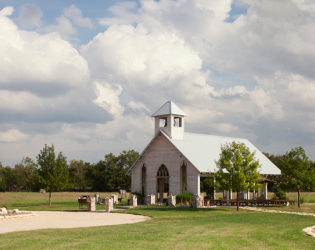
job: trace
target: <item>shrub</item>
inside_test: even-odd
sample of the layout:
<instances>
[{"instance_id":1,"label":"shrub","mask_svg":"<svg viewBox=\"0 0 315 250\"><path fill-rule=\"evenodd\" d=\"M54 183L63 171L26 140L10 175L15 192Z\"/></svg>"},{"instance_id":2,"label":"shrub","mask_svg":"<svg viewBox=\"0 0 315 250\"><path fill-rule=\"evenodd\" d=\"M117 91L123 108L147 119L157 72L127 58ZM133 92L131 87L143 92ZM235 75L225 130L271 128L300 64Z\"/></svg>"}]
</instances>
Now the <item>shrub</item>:
<instances>
[{"instance_id":1,"label":"shrub","mask_svg":"<svg viewBox=\"0 0 315 250\"><path fill-rule=\"evenodd\" d=\"M187 193L183 193L183 203L186 204L192 204L192 200L193 194L189 193L185 192ZM180 194L178 195L176 195L176 203L180 203L181 201L181 199L182 195Z\"/></svg>"},{"instance_id":2,"label":"shrub","mask_svg":"<svg viewBox=\"0 0 315 250\"><path fill-rule=\"evenodd\" d=\"M300 204L303 204L305 201L305 197L300 197Z\"/></svg>"},{"instance_id":3,"label":"shrub","mask_svg":"<svg viewBox=\"0 0 315 250\"><path fill-rule=\"evenodd\" d=\"M274 200L278 200L279 198L275 193L271 199Z\"/></svg>"},{"instance_id":4,"label":"shrub","mask_svg":"<svg viewBox=\"0 0 315 250\"><path fill-rule=\"evenodd\" d=\"M286 197L285 192L278 187L275 187L274 190L274 195L278 197L278 199L282 200L286 200Z\"/></svg>"},{"instance_id":5,"label":"shrub","mask_svg":"<svg viewBox=\"0 0 315 250\"><path fill-rule=\"evenodd\" d=\"M144 195L143 197L142 193L135 191L137 192L131 192L131 194L133 194L137 196L137 200L138 204L144 204Z\"/></svg>"}]
</instances>

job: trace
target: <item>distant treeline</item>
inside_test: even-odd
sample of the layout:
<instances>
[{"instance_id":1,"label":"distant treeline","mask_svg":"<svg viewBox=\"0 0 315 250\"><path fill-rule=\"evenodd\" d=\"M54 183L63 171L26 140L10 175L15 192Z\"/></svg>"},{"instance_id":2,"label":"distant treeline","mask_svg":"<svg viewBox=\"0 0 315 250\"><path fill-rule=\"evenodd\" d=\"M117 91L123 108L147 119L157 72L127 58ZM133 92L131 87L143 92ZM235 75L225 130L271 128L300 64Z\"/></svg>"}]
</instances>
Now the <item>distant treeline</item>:
<instances>
[{"instance_id":1,"label":"distant treeline","mask_svg":"<svg viewBox=\"0 0 315 250\"><path fill-rule=\"evenodd\" d=\"M131 186L131 177L126 175L127 170L131 167L138 157L139 153L133 150L128 151L124 150L117 157L112 153L105 155L104 159L95 164L88 163L81 160L71 160L68 164L64 155L60 152L56 160L57 165L63 164L66 171L62 174L67 178L63 182L63 188L58 190L79 191L111 191L121 189L130 190ZM43 176L43 169L45 162L40 163L39 158L40 156L47 161L48 157L42 150L38 157L36 163L29 157L24 158L20 163L16 164L13 168L8 166L4 167L0 164L0 191L39 191L44 185L44 179L49 179L49 176ZM266 157L278 167L283 172L288 165L284 164L285 160L285 155L275 155L267 153L263 153ZM213 177L201 178L201 189L209 193L213 192L214 183L213 182ZM276 176L270 175L266 177L279 183L284 182L284 176ZM315 161L308 160L305 154L304 158L307 162L307 168L311 169L315 172ZM272 184L267 188L271 191L274 187ZM289 191L290 187L285 190ZM304 152L303 148L299 148Z\"/></svg>"},{"instance_id":2,"label":"distant treeline","mask_svg":"<svg viewBox=\"0 0 315 250\"><path fill-rule=\"evenodd\" d=\"M105 191L121 189L129 190L131 186L131 177L124 175L140 154L133 150L126 151L124 150L117 156L111 153L106 155L104 159L95 164L88 163L81 160L71 160L67 165L67 173L64 175L67 176L67 186L66 190L71 191L82 191L86 190L101 191ZM36 163L30 158L26 156L20 163L16 164L13 168L8 166L4 167L0 164L0 191L39 191L39 189L43 188L41 174L41 168L40 164ZM58 157L64 157L61 152Z\"/></svg>"}]
</instances>

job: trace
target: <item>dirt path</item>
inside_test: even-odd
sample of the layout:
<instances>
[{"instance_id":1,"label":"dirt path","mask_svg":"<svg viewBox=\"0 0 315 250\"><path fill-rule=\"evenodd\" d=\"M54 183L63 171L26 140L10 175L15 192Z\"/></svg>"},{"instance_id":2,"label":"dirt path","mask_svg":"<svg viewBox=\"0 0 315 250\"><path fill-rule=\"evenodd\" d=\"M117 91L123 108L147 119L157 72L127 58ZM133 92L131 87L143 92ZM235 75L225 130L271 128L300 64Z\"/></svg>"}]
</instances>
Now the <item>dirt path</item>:
<instances>
[{"instance_id":1,"label":"dirt path","mask_svg":"<svg viewBox=\"0 0 315 250\"><path fill-rule=\"evenodd\" d=\"M150 219L150 217L146 216L128 214L116 213L107 213L102 211L92 212L66 212L44 211L36 211L37 216L29 218L10 220L4 220L0 221L0 234L19 231L25 231L42 229L55 228L70 228L87 227L102 226L123 224L127 224L141 222Z\"/></svg>"}]
</instances>

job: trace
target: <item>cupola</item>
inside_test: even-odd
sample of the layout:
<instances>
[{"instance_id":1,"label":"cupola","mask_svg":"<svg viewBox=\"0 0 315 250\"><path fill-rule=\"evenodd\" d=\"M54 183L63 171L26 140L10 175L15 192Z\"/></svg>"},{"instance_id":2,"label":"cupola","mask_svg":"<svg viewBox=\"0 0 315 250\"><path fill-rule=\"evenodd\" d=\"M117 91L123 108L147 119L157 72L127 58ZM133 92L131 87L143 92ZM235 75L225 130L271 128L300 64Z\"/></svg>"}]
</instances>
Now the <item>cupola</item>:
<instances>
[{"instance_id":1,"label":"cupola","mask_svg":"<svg viewBox=\"0 0 315 250\"><path fill-rule=\"evenodd\" d=\"M174 103L172 101L168 101L151 116L156 118L155 119L155 134L160 130L161 130L165 133L172 139L184 140L184 119L187 115Z\"/></svg>"}]
</instances>

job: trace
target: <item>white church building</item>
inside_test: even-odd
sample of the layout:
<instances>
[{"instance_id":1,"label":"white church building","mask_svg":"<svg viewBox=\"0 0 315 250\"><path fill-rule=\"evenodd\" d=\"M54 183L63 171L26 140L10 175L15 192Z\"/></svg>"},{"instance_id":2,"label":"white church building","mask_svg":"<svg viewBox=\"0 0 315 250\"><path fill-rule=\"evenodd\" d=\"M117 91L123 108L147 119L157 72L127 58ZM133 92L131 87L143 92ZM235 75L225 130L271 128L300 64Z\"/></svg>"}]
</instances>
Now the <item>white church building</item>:
<instances>
[{"instance_id":1,"label":"white church building","mask_svg":"<svg viewBox=\"0 0 315 250\"><path fill-rule=\"evenodd\" d=\"M251 152L256 151L255 157L258 159L261 165L260 173L262 176L269 175L278 175L282 172L264 155L251 143L247 139L201 134L189 133L185 132L185 119L187 116L178 106L171 101L168 101L151 116L155 118L154 136L135 162L126 173L130 175L132 180L131 187L132 192L138 191L144 195L155 195L156 199L162 202L163 194L174 195L189 192L195 195L200 195L200 178L215 172L216 168L215 160L219 159L221 151L221 145L235 141L244 143L249 148Z\"/></svg>"}]
</instances>

